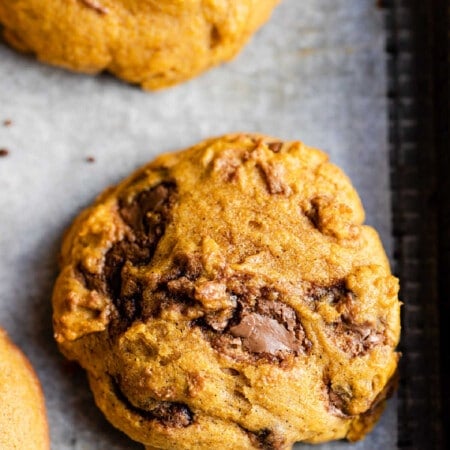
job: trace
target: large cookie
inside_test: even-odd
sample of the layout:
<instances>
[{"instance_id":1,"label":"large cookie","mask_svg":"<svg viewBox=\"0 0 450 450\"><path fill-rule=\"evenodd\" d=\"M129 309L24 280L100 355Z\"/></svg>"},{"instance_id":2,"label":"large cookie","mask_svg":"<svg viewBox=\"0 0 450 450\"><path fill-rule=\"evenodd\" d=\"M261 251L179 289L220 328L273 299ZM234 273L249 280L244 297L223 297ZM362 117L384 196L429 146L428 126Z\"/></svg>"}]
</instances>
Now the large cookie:
<instances>
[{"instance_id":1,"label":"large cookie","mask_svg":"<svg viewBox=\"0 0 450 450\"><path fill-rule=\"evenodd\" d=\"M45 0L0 0L0 24L4 25L4 38L18 50L35 54L40 60L77 71L92 73L106 70L130 82L140 84L145 89L155 89L172 85L188 79L213 66L232 58L246 42L255 30L264 23L279 0Z\"/></svg>"},{"instance_id":2,"label":"large cookie","mask_svg":"<svg viewBox=\"0 0 450 450\"><path fill-rule=\"evenodd\" d=\"M5 332L0 327L0 450L50 450L48 429L43 394L38 380L34 371L29 362L23 354L8 338Z\"/></svg>"},{"instance_id":3,"label":"large cookie","mask_svg":"<svg viewBox=\"0 0 450 450\"><path fill-rule=\"evenodd\" d=\"M297 142L285 142L265 136L239 134L205 141L187 150L161 156L103 194L76 219L63 240L60 274L53 295L55 336L63 353L86 368L97 404L113 424L150 449L289 449L295 441L318 442L343 438L356 441L372 428L381 412L396 371L398 355L394 350L399 338L398 282L392 275L380 241L375 230L363 224L364 214L359 198L347 177L320 152Z\"/></svg>"}]
</instances>

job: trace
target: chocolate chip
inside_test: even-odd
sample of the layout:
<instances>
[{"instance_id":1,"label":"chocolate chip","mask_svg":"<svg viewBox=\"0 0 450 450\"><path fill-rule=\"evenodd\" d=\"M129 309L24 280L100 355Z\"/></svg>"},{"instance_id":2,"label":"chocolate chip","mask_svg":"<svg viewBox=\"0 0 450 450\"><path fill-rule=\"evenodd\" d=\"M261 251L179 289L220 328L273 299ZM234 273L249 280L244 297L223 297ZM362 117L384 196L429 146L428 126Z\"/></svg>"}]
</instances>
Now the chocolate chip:
<instances>
[{"instance_id":1,"label":"chocolate chip","mask_svg":"<svg viewBox=\"0 0 450 450\"><path fill-rule=\"evenodd\" d=\"M10 152L9 151L8 149L4 148L0 148L0 157L4 157L8 156Z\"/></svg>"},{"instance_id":2,"label":"chocolate chip","mask_svg":"<svg viewBox=\"0 0 450 450\"><path fill-rule=\"evenodd\" d=\"M3 125L6 127L8 127L12 125L12 123L13 123L11 119L6 119L3 121Z\"/></svg>"},{"instance_id":3,"label":"chocolate chip","mask_svg":"<svg viewBox=\"0 0 450 450\"><path fill-rule=\"evenodd\" d=\"M281 151L283 144L282 142L272 142L267 145L270 150L275 153L279 153Z\"/></svg>"},{"instance_id":4,"label":"chocolate chip","mask_svg":"<svg viewBox=\"0 0 450 450\"><path fill-rule=\"evenodd\" d=\"M88 156L87 158L86 156L86 161L89 163L94 163L96 161L94 157L92 156Z\"/></svg>"}]
</instances>

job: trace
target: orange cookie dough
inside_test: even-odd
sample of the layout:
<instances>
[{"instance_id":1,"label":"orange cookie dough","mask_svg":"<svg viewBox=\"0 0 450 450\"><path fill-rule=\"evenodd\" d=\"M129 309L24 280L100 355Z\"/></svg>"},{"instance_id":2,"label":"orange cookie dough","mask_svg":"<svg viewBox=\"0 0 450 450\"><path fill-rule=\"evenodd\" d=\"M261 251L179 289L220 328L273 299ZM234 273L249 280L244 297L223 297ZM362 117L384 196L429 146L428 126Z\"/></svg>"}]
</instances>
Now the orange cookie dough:
<instances>
[{"instance_id":1,"label":"orange cookie dough","mask_svg":"<svg viewBox=\"0 0 450 450\"><path fill-rule=\"evenodd\" d=\"M0 0L0 22L4 27L4 37L15 49L35 54L39 60L85 73L95 73L106 70L129 82L139 84L145 89L156 89L173 85L191 78L209 68L234 57L249 38L269 17L278 0L45 0Z\"/></svg>"},{"instance_id":2,"label":"orange cookie dough","mask_svg":"<svg viewBox=\"0 0 450 450\"><path fill-rule=\"evenodd\" d=\"M0 449L5 450L49 450L50 446L44 400L39 382L29 362L19 349L9 340L5 332L0 327Z\"/></svg>"},{"instance_id":3,"label":"orange cookie dough","mask_svg":"<svg viewBox=\"0 0 450 450\"><path fill-rule=\"evenodd\" d=\"M295 441L316 443L343 438L356 441L370 431L379 416L394 379L398 360L399 319L398 282L391 274L385 253L375 230L363 224L364 214L359 197L346 176L320 151L298 142L286 142L262 135L236 134L208 140L186 150L161 156L103 194L75 220L62 243L61 270L53 295L55 337L63 353L86 368L97 404L112 423L149 449L290 449Z\"/></svg>"}]
</instances>

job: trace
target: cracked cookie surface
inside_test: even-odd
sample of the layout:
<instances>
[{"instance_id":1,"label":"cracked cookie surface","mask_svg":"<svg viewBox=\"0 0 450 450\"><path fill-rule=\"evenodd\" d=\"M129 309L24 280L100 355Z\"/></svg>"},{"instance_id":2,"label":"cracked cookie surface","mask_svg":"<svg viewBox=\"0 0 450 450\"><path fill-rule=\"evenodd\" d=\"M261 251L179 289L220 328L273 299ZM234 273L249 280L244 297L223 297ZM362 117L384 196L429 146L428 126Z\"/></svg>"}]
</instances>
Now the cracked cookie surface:
<instances>
[{"instance_id":1,"label":"cracked cookie surface","mask_svg":"<svg viewBox=\"0 0 450 450\"><path fill-rule=\"evenodd\" d=\"M6 41L18 50L36 55L39 60L84 73L96 73L106 70L127 81L140 85L145 89L156 89L173 85L191 78L211 67L233 58L250 37L268 18L279 0L51 0L44 2L40 0L0 0L0 19Z\"/></svg>"},{"instance_id":2,"label":"cracked cookie surface","mask_svg":"<svg viewBox=\"0 0 450 450\"><path fill-rule=\"evenodd\" d=\"M64 355L79 362L87 371L96 402L110 421L149 449L198 449L217 448L240 449L289 449L296 441L317 442L346 438L353 441L362 438L376 423L395 378L398 356L395 350L400 335L398 282L390 273L388 261L376 232L364 224L364 214L359 197L346 176L322 152L302 144L254 134L234 134L208 140L183 151L162 155L101 195L94 204L81 213L65 235L61 257L61 270L53 294L55 336Z\"/></svg>"}]
</instances>

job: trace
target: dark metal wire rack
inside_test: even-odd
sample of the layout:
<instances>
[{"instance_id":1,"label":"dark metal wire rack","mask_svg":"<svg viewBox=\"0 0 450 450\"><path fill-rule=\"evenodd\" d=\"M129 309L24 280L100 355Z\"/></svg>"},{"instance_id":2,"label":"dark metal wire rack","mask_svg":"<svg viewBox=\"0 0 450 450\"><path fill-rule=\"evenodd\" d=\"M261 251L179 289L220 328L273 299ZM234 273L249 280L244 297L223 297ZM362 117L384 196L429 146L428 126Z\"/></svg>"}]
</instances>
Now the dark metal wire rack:
<instances>
[{"instance_id":1,"label":"dark metal wire rack","mask_svg":"<svg viewBox=\"0 0 450 450\"><path fill-rule=\"evenodd\" d=\"M400 367L398 448L408 450L444 450L450 448L449 389L450 329L450 176L449 125L449 68L450 64L449 37L450 2L446 0L384 0L381 6L385 8L388 35L387 48L389 75L390 166L391 174L393 229L395 246L394 257L394 271L401 280L401 297L404 302L402 311L403 329L400 349L403 354Z\"/></svg>"}]
</instances>

